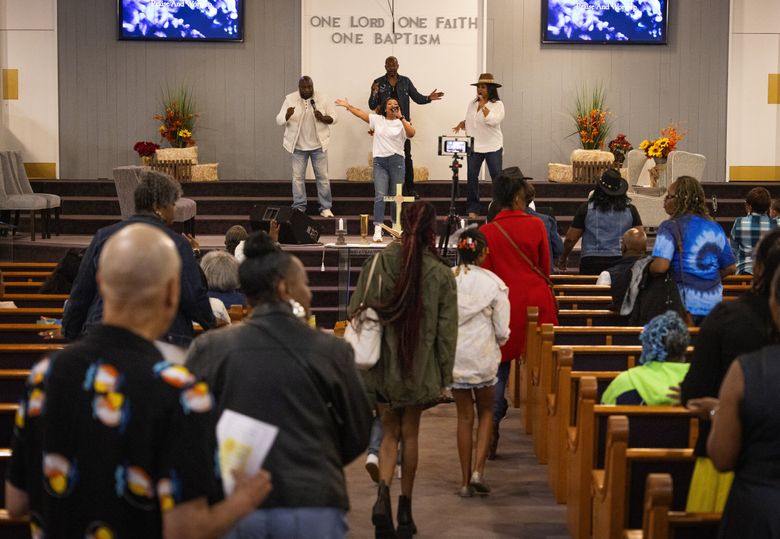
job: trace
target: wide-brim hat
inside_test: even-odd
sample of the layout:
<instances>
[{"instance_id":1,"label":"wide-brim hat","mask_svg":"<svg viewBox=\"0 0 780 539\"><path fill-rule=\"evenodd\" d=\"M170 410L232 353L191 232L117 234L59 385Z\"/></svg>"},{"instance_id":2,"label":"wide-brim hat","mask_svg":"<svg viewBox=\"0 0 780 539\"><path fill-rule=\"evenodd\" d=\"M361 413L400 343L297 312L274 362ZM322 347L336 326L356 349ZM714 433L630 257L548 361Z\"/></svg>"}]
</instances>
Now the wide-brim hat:
<instances>
[{"instance_id":1,"label":"wide-brim hat","mask_svg":"<svg viewBox=\"0 0 780 539\"><path fill-rule=\"evenodd\" d=\"M493 85L497 88L500 88L502 85L497 82L494 77L492 73L483 73L479 76L479 80L475 83L471 83L472 86L476 86L480 84L489 84Z\"/></svg>"},{"instance_id":2,"label":"wide-brim hat","mask_svg":"<svg viewBox=\"0 0 780 539\"><path fill-rule=\"evenodd\" d=\"M628 191L628 182L624 179L622 177L618 171L612 168L608 168L602 175L598 181L597 185L601 191L610 196L622 196Z\"/></svg>"},{"instance_id":3,"label":"wide-brim hat","mask_svg":"<svg viewBox=\"0 0 780 539\"><path fill-rule=\"evenodd\" d=\"M500 172L499 176L514 179L518 178L527 180L531 180L534 178L525 176L520 168L516 166L512 166L504 169Z\"/></svg>"}]
</instances>

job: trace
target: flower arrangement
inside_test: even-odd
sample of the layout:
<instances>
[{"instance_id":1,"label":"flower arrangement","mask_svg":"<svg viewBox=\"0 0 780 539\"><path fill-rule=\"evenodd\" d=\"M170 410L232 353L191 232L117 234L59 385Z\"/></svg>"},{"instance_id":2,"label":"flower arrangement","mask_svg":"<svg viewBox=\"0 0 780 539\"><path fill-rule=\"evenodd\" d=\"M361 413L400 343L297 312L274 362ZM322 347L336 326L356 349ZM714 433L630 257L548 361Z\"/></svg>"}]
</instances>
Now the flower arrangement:
<instances>
[{"instance_id":1,"label":"flower arrangement","mask_svg":"<svg viewBox=\"0 0 780 539\"><path fill-rule=\"evenodd\" d=\"M192 139L195 124L198 114L194 112L194 104L191 91L184 84L173 89L168 88L164 91L161 100L163 113L154 115L154 119L160 121L159 131L161 136L170 143L171 147L178 148L193 146L196 142Z\"/></svg>"},{"instance_id":2,"label":"flower arrangement","mask_svg":"<svg viewBox=\"0 0 780 539\"><path fill-rule=\"evenodd\" d=\"M615 138L608 143L608 147L615 157L615 163L619 165L623 163L628 152L634 148L623 133L619 133L616 138Z\"/></svg>"},{"instance_id":3,"label":"flower arrangement","mask_svg":"<svg viewBox=\"0 0 780 539\"><path fill-rule=\"evenodd\" d=\"M137 141L133 147L133 150L137 152L140 157L152 157L160 146L154 142L146 141Z\"/></svg>"},{"instance_id":4,"label":"flower arrangement","mask_svg":"<svg viewBox=\"0 0 780 539\"><path fill-rule=\"evenodd\" d=\"M592 92L586 88L582 88L577 95L575 103L575 109L571 114L576 126L577 130L574 134L578 133L583 149L597 149L603 146L604 141L606 140L611 126L610 115L605 106L606 92L603 85L598 85Z\"/></svg>"},{"instance_id":5,"label":"flower arrangement","mask_svg":"<svg viewBox=\"0 0 780 539\"><path fill-rule=\"evenodd\" d=\"M670 153L676 149L677 143L685 137L686 133L679 131L672 123L661 131L661 135L658 139L652 140L644 139L638 148L644 151L648 158L659 158L666 159Z\"/></svg>"}]
</instances>

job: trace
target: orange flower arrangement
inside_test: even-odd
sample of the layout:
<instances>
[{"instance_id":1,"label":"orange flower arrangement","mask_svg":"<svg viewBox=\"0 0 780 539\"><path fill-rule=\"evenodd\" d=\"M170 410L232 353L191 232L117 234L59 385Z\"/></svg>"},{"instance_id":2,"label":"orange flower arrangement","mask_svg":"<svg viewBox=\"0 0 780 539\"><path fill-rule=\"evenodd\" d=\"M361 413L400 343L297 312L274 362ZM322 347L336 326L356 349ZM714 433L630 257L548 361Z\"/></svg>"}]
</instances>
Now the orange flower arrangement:
<instances>
[{"instance_id":1,"label":"orange flower arrangement","mask_svg":"<svg viewBox=\"0 0 780 539\"><path fill-rule=\"evenodd\" d=\"M590 91L583 87L577 94L575 104L575 110L570 113L575 122L577 131L572 134L577 134L584 149L598 149L602 147L608 136L611 125L610 118L610 113L606 110L605 103L606 92L602 84Z\"/></svg>"},{"instance_id":2,"label":"orange flower arrangement","mask_svg":"<svg viewBox=\"0 0 780 539\"><path fill-rule=\"evenodd\" d=\"M153 117L160 122L159 130L161 137L170 143L171 147L182 148L195 145L195 141L192 137L195 122L198 116L194 111L194 106L191 92L187 87L181 86L172 90L168 89L163 93L161 104L164 112Z\"/></svg>"}]
</instances>

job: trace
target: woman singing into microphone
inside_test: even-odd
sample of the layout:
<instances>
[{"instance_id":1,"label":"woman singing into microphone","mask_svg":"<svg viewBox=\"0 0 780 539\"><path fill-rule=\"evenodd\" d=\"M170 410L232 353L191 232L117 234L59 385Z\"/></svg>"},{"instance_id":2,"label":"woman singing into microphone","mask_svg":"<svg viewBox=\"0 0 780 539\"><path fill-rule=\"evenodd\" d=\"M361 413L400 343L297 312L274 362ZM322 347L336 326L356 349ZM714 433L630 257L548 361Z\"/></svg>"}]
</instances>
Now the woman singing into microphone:
<instances>
[{"instance_id":1,"label":"woman singing into microphone","mask_svg":"<svg viewBox=\"0 0 780 539\"><path fill-rule=\"evenodd\" d=\"M373 173L375 193L373 214L374 228L373 242L382 242L382 225L385 214L385 196L395 194L397 189L401 189L404 179L405 172L404 143L407 138L412 138L415 134L415 129L407 119L403 117L397 99L389 98L382 103L379 108L382 114L369 113L349 104L346 99L337 99L334 104L345 108L354 115L368 123L373 131ZM394 216L394 203L391 203L391 216ZM390 185L396 185L395 189L390 193Z\"/></svg>"}]
</instances>

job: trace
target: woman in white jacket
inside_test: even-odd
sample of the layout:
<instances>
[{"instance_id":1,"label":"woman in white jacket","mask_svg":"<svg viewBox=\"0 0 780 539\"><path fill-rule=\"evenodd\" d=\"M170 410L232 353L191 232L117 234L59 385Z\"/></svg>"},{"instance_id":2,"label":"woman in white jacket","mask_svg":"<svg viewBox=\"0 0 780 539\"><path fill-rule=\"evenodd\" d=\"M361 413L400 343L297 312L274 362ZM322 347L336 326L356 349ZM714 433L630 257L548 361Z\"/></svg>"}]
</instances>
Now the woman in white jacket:
<instances>
[{"instance_id":1,"label":"woman in white jacket","mask_svg":"<svg viewBox=\"0 0 780 539\"><path fill-rule=\"evenodd\" d=\"M501 357L500 347L508 340L510 311L508 288L494 272L478 267L488 252L485 236L476 229L466 229L460 236L458 243L459 265L453 269L458 291L458 336L453 376L452 393L456 403L458 417L457 436L458 451L461 464L462 482L459 494L463 497L470 497L475 493L486 496L491 490L484 481L484 470L491 438L496 377ZM476 453L472 470L472 444L475 401L478 417Z\"/></svg>"}]
</instances>

